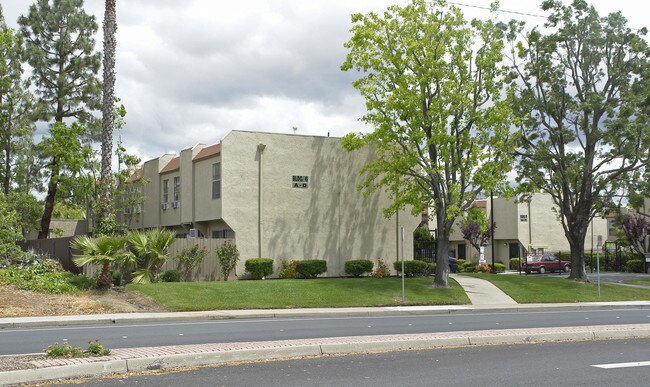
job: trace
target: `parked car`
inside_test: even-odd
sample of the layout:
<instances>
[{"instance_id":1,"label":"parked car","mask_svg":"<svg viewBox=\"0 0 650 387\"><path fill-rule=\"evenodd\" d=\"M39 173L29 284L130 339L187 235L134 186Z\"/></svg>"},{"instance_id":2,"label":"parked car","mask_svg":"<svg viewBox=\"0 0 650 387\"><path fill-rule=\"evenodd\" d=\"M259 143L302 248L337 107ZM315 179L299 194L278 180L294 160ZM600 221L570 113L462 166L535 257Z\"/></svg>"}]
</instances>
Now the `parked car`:
<instances>
[{"instance_id":1,"label":"parked car","mask_svg":"<svg viewBox=\"0 0 650 387\"><path fill-rule=\"evenodd\" d=\"M566 272L570 272L571 268L571 264L569 261L565 261L561 260L554 255L549 254L545 254L541 256L536 256L528 257L525 263L522 262L522 268L528 275L533 271L543 274L547 272L562 271Z\"/></svg>"},{"instance_id":2,"label":"parked car","mask_svg":"<svg viewBox=\"0 0 650 387\"><path fill-rule=\"evenodd\" d=\"M456 273L458 270L458 262L457 258L449 256L448 259L449 266L450 270L452 273Z\"/></svg>"}]
</instances>

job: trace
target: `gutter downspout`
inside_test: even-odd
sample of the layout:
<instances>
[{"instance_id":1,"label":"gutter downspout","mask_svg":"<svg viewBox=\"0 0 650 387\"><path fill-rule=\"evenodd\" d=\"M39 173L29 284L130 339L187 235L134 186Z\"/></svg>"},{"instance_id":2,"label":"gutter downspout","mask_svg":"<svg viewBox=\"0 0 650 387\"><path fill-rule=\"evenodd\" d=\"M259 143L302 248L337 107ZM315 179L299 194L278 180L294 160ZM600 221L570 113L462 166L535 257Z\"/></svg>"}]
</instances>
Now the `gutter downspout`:
<instances>
[{"instance_id":1,"label":"gutter downspout","mask_svg":"<svg viewBox=\"0 0 650 387\"><path fill-rule=\"evenodd\" d=\"M263 191L262 180L263 176L262 169L263 164L262 161L263 157L262 156L266 145L261 143L257 145L258 155L259 156L258 161L258 256L259 258L263 257L262 252L262 242L263 226L262 222L263 198Z\"/></svg>"}]
</instances>

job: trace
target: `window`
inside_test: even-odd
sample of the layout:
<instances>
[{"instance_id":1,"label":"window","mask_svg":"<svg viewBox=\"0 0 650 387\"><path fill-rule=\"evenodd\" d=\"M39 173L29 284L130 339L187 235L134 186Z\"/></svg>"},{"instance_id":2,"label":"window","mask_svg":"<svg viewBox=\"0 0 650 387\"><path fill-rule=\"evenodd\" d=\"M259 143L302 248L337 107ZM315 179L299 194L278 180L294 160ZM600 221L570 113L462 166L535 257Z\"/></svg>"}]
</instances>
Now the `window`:
<instances>
[{"instance_id":1,"label":"window","mask_svg":"<svg viewBox=\"0 0 650 387\"><path fill-rule=\"evenodd\" d=\"M174 202L178 202L180 199L180 177L178 176L176 177L174 177L173 184L173 200Z\"/></svg>"},{"instance_id":2,"label":"window","mask_svg":"<svg viewBox=\"0 0 650 387\"><path fill-rule=\"evenodd\" d=\"M613 237L616 236L616 227L615 220L611 219L608 219L607 224L608 222L608 235L609 237Z\"/></svg>"},{"instance_id":3,"label":"window","mask_svg":"<svg viewBox=\"0 0 650 387\"><path fill-rule=\"evenodd\" d=\"M169 195L168 197L169 191L169 181L170 180L167 179L163 180L163 184L162 191L163 191L162 196L162 203L168 203L169 201Z\"/></svg>"},{"instance_id":4,"label":"window","mask_svg":"<svg viewBox=\"0 0 650 387\"><path fill-rule=\"evenodd\" d=\"M520 214L520 222L527 222L528 220L528 215L526 214Z\"/></svg>"},{"instance_id":5,"label":"window","mask_svg":"<svg viewBox=\"0 0 650 387\"><path fill-rule=\"evenodd\" d=\"M221 168L220 163L216 163L212 164L212 199L218 199L220 198L221 190Z\"/></svg>"},{"instance_id":6,"label":"window","mask_svg":"<svg viewBox=\"0 0 650 387\"><path fill-rule=\"evenodd\" d=\"M231 230L224 229L226 230L213 230L212 233L212 238L217 239L230 239L234 238L234 232Z\"/></svg>"}]
</instances>

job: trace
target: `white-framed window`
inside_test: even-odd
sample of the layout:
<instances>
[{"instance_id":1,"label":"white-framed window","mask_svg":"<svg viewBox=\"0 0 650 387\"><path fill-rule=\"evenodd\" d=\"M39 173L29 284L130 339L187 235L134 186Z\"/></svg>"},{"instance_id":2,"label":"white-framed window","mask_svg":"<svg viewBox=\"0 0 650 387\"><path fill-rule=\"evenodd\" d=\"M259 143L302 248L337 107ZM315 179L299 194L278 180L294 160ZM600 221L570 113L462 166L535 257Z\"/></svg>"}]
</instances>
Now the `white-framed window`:
<instances>
[{"instance_id":1,"label":"white-framed window","mask_svg":"<svg viewBox=\"0 0 650 387\"><path fill-rule=\"evenodd\" d=\"M520 214L520 222L528 222L528 215L526 214Z\"/></svg>"},{"instance_id":2,"label":"white-framed window","mask_svg":"<svg viewBox=\"0 0 650 387\"><path fill-rule=\"evenodd\" d=\"M219 199L221 195L221 166L220 161L216 163L212 164L212 199Z\"/></svg>"},{"instance_id":3,"label":"white-framed window","mask_svg":"<svg viewBox=\"0 0 650 387\"><path fill-rule=\"evenodd\" d=\"M162 183L162 203L168 203L169 201L169 179L165 179Z\"/></svg>"},{"instance_id":4,"label":"white-framed window","mask_svg":"<svg viewBox=\"0 0 650 387\"><path fill-rule=\"evenodd\" d=\"M180 200L180 178L181 177L177 176L173 178L173 201L175 202L179 202Z\"/></svg>"}]
</instances>

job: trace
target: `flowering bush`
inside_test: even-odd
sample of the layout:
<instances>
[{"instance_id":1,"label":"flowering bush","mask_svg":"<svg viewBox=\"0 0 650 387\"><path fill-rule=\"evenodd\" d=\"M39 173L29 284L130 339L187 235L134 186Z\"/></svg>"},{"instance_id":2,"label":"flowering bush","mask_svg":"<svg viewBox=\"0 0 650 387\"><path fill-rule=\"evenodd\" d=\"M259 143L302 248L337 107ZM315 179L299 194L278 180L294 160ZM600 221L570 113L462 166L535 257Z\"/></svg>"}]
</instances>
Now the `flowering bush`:
<instances>
[{"instance_id":1,"label":"flowering bush","mask_svg":"<svg viewBox=\"0 0 650 387\"><path fill-rule=\"evenodd\" d=\"M207 252L205 247L201 247L201 249L198 244L192 247L182 250L178 256L179 264L179 270L183 271L183 276L186 281L191 280L192 271L197 265L201 263L203 259L207 256Z\"/></svg>"},{"instance_id":2,"label":"flowering bush","mask_svg":"<svg viewBox=\"0 0 650 387\"><path fill-rule=\"evenodd\" d=\"M281 260L281 265L278 272L279 279L293 279L297 278L297 270L298 262L294 260L286 261L288 260Z\"/></svg>"},{"instance_id":3,"label":"flowering bush","mask_svg":"<svg viewBox=\"0 0 650 387\"><path fill-rule=\"evenodd\" d=\"M371 276L375 278L380 278L389 277L390 273L388 265L380 258L377 259L377 264L375 269L372 273Z\"/></svg>"}]
</instances>

